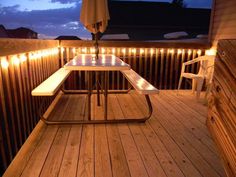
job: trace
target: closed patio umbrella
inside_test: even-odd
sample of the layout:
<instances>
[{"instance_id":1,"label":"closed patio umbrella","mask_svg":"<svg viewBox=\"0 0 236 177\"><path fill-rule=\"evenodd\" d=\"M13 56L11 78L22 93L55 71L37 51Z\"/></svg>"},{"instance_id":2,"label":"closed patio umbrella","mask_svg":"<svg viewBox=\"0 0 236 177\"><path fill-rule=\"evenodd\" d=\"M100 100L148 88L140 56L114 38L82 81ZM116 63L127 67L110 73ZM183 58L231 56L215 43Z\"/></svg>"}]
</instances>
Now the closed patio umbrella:
<instances>
[{"instance_id":1,"label":"closed patio umbrella","mask_svg":"<svg viewBox=\"0 0 236 177\"><path fill-rule=\"evenodd\" d=\"M109 18L111 18L109 16L108 5L107 0L83 0L82 3L81 13L80 16L80 20L86 28L88 30L94 34L95 34L95 43L96 55L98 58L98 37L97 33L100 32L104 32L107 26Z\"/></svg>"},{"instance_id":2,"label":"closed patio umbrella","mask_svg":"<svg viewBox=\"0 0 236 177\"><path fill-rule=\"evenodd\" d=\"M108 5L107 0L83 0L82 3L80 18L80 20L87 29L88 30L94 34L95 34L95 47L96 59L98 59L99 50L98 45L98 32L104 32L107 26L109 18L111 18L109 16ZM99 75L97 72L96 77L97 97L97 104L100 105L99 86Z\"/></svg>"}]
</instances>

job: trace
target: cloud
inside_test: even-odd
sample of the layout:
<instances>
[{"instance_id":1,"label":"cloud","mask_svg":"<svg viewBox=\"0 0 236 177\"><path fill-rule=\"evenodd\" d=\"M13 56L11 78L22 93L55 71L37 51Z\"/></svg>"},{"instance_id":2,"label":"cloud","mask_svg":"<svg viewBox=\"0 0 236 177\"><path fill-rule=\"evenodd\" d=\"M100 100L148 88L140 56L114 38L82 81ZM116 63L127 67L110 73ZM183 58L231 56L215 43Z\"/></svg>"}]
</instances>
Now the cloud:
<instances>
[{"instance_id":1,"label":"cloud","mask_svg":"<svg viewBox=\"0 0 236 177\"><path fill-rule=\"evenodd\" d=\"M85 30L83 26L79 21L80 12L80 8L81 4L78 3L75 7L55 9L43 10L21 11L17 10L19 6L1 7L0 5L0 24L3 24L7 28L11 28L26 27L31 29L37 32L43 36L48 36L71 35L75 35L82 38L89 38L91 37L90 33Z\"/></svg>"},{"instance_id":2,"label":"cloud","mask_svg":"<svg viewBox=\"0 0 236 177\"><path fill-rule=\"evenodd\" d=\"M50 0L52 1L49 1L53 3L58 2L62 4L76 3L80 3L83 1L81 0Z\"/></svg>"}]
</instances>

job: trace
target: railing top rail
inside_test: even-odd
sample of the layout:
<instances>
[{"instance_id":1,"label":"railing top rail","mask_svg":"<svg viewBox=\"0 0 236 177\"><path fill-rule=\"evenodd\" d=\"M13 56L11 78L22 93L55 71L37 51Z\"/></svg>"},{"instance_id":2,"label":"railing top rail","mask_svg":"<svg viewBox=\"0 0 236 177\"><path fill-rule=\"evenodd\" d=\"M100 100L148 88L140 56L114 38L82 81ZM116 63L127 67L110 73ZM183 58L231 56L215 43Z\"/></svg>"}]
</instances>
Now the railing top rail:
<instances>
[{"instance_id":1,"label":"railing top rail","mask_svg":"<svg viewBox=\"0 0 236 177\"><path fill-rule=\"evenodd\" d=\"M211 47L210 43L202 41L184 41L170 40L167 40L163 41L100 41L98 42L100 47L128 47L147 48L187 48L194 49L199 48L204 49L208 49ZM61 40L60 42L60 46L63 47L93 47L95 42L95 41L75 40Z\"/></svg>"},{"instance_id":2,"label":"railing top rail","mask_svg":"<svg viewBox=\"0 0 236 177\"><path fill-rule=\"evenodd\" d=\"M15 39L7 38L3 38L1 39L0 40L0 56L12 55L20 53L24 53L37 50L41 50L51 48L58 47L59 45L59 41L57 40L50 40L32 39Z\"/></svg>"}]
</instances>

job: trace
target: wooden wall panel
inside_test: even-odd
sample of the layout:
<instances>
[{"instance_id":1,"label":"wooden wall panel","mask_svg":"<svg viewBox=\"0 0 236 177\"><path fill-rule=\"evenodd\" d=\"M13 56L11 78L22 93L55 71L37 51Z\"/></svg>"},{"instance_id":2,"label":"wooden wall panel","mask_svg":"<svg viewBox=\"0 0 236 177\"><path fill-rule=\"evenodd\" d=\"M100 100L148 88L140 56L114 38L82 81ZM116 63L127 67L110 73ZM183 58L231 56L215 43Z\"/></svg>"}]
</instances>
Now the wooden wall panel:
<instances>
[{"instance_id":1,"label":"wooden wall panel","mask_svg":"<svg viewBox=\"0 0 236 177\"><path fill-rule=\"evenodd\" d=\"M207 124L216 143L223 161L227 176L230 177L236 177L236 68L236 59L235 61L236 53L236 40L220 40L218 44L217 55L217 59L215 63L215 68L213 80L213 84L211 92L211 96L209 99L209 104L208 117Z\"/></svg>"},{"instance_id":2,"label":"wooden wall panel","mask_svg":"<svg viewBox=\"0 0 236 177\"><path fill-rule=\"evenodd\" d=\"M236 1L234 0L214 0L213 5L212 16L211 20L210 35L210 40L212 43L214 48L215 47L216 47L219 40L222 39L236 39Z\"/></svg>"}]
</instances>

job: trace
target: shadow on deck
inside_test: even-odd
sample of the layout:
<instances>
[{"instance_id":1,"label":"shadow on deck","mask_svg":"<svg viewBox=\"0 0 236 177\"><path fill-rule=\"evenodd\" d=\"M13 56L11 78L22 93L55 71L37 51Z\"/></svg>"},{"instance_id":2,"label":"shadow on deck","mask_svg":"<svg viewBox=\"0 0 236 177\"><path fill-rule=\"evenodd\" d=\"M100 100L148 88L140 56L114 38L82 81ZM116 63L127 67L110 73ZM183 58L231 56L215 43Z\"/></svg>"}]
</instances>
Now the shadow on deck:
<instances>
[{"instance_id":1,"label":"shadow on deck","mask_svg":"<svg viewBox=\"0 0 236 177\"><path fill-rule=\"evenodd\" d=\"M195 98L190 91L183 91L177 96L175 91L161 91L159 95L151 96L154 110L152 117L145 123L136 124L90 125L77 125L57 126L53 125L47 126L41 122L37 126L31 135L21 149L5 173L5 177L12 176L17 177L60 176L74 177L89 176L104 177L108 176L121 177L137 176L144 177L221 177L225 176L224 172L216 151L215 146L211 138L205 125L207 113L207 107L201 102L197 102ZM110 118L114 118L139 117L146 113L144 98L132 91L130 94L109 95L109 108L108 113ZM55 120L68 119L82 119L86 117L85 110L86 97L82 95L63 95L50 115L50 118ZM103 119L103 108L95 106L95 97L94 95L92 109L92 118Z\"/></svg>"}]
</instances>

